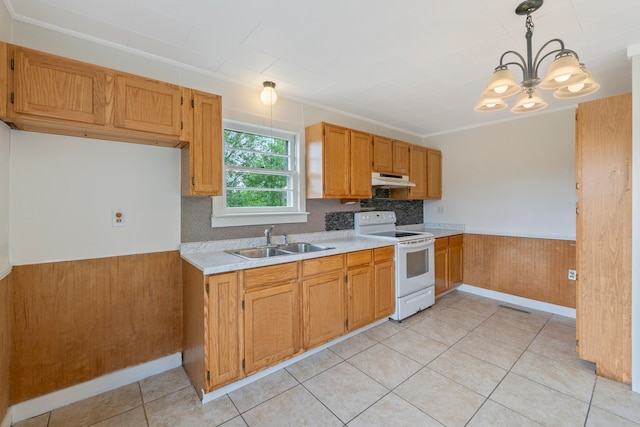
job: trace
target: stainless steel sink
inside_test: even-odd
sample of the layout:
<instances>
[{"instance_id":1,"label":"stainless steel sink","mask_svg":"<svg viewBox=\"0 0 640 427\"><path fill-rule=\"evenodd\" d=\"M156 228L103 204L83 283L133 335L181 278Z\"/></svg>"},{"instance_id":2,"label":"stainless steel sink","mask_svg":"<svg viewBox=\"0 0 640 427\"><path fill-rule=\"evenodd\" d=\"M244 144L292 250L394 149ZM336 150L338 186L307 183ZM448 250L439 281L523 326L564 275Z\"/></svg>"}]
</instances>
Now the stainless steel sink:
<instances>
[{"instance_id":1,"label":"stainless steel sink","mask_svg":"<svg viewBox=\"0 0 640 427\"><path fill-rule=\"evenodd\" d=\"M298 242L294 243L290 243L286 245L282 245L277 248L288 252L297 253L304 253L320 251L331 249L333 248L313 244L304 242Z\"/></svg>"},{"instance_id":2,"label":"stainless steel sink","mask_svg":"<svg viewBox=\"0 0 640 427\"><path fill-rule=\"evenodd\" d=\"M228 250L225 252L247 259L256 259L305 253L321 251L334 248L303 242L297 242L271 247L263 247Z\"/></svg>"},{"instance_id":3,"label":"stainless steel sink","mask_svg":"<svg viewBox=\"0 0 640 427\"><path fill-rule=\"evenodd\" d=\"M265 248L253 248L234 250L226 251L229 253L248 259L264 258L285 255L289 255L292 253L273 247L267 247Z\"/></svg>"}]
</instances>

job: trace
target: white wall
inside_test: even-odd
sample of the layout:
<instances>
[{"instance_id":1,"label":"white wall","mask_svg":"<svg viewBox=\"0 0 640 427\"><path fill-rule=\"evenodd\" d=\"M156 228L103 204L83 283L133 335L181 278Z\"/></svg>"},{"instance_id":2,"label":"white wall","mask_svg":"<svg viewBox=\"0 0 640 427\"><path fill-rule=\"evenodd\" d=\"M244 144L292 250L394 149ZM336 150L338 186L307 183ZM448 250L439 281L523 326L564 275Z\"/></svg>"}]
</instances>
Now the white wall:
<instances>
[{"instance_id":1,"label":"white wall","mask_svg":"<svg viewBox=\"0 0 640 427\"><path fill-rule=\"evenodd\" d=\"M173 250L178 249L180 240L180 150L135 144L16 131L12 131L11 155L10 212L11 264L18 265ZM112 228L111 209L126 209L127 227Z\"/></svg>"},{"instance_id":2,"label":"white wall","mask_svg":"<svg viewBox=\"0 0 640 427\"><path fill-rule=\"evenodd\" d=\"M443 161L443 200L425 202L425 222L465 224L467 231L472 233L567 239L575 239L575 122L575 110L569 109L563 111L524 117L501 123L425 138L425 146L442 149Z\"/></svg>"}]
</instances>

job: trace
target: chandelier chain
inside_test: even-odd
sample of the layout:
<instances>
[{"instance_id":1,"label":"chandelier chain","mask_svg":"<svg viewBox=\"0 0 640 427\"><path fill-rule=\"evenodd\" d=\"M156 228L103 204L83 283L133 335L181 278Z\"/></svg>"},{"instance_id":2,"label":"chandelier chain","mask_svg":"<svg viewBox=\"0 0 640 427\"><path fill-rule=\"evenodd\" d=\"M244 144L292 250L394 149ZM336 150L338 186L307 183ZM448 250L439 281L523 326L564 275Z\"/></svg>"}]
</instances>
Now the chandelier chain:
<instances>
[{"instance_id":1,"label":"chandelier chain","mask_svg":"<svg viewBox=\"0 0 640 427\"><path fill-rule=\"evenodd\" d=\"M534 28L534 25L532 17L530 13L527 13L526 22L526 27L527 31L531 31L532 32Z\"/></svg>"}]
</instances>

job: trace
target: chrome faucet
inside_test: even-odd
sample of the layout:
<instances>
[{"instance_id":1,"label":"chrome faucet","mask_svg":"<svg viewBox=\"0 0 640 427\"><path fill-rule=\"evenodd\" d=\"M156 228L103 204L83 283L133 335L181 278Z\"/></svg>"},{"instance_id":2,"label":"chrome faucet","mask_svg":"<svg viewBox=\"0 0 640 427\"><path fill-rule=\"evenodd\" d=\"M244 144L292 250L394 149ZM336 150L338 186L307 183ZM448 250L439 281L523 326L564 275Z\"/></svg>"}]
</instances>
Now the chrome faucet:
<instances>
[{"instance_id":1,"label":"chrome faucet","mask_svg":"<svg viewBox=\"0 0 640 427\"><path fill-rule=\"evenodd\" d=\"M265 229L264 233L266 238L266 246L271 246L271 238L272 232L275 226L273 224L272 226L266 229Z\"/></svg>"}]
</instances>

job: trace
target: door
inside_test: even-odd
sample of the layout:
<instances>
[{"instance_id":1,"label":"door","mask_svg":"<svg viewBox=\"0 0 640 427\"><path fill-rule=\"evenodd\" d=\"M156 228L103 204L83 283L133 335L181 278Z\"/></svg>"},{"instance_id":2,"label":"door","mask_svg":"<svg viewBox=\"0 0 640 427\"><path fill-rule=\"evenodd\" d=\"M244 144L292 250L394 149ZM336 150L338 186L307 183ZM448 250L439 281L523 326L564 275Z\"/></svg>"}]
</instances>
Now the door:
<instances>
[{"instance_id":1,"label":"door","mask_svg":"<svg viewBox=\"0 0 640 427\"><path fill-rule=\"evenodd\" d=\"M358 329L370 323L374 320L375 300L375 290L370 265L363 266L349 269L347 275L348 303L348 330L350 331Z\"/></svg>"},{"instance_id":2,"label":"door","mask_svg":"<svg viewBox=\"0 0 640 427\"><path fill-rule=\"evenodd\" d=\"M389 316L395 312L395 271L393 258L389 260L375 263L374 268L375 296L375 319L380 319Z\"/></svg>"},{"instance_id":3,"label":"door","mask_svg":"<svg viewBox=\"0 0 640 427\"><path fill-rule=\"evenodd\" d=\"M427 149L427 197L430 199L442 199L442 152L438 150Z\"/></svg>"},{"instance_id":4,"label":"door","mask_svg":"<svg viewBox=\"0 0 640 427\"><path fill-rule=\"evenodd\" d=\"M394 140L393 143L393 174L409 176L409 159L410 155L409 150L409 144L405 142Z\"/></svg>"},{"instance_id":5,"label":"door","mask_svg":"<svg viewBox=\"0 0 640 427\"><path fill-rule=\"evenodd\" d=\"M349 197L350 187L350 150L349 131L343 128L327 124L324 127L323 160L323 197Z\"/></svg>"},{"instance_id":6,"label":"door","mask_svg":"<svg viewBox=\"0 0 640 427\"><path fill-rule=\"evenodd\" d=\"M449 279L448 287L451 288L463 283L463 235L449 236Z\"/></svg>"},{"instance_id":7,"label":"door","mask_svg":"<svg viewBox=\"0 0 640 427\"><path fill-rule=\"evenodd\" d=\"M371 176L372 172L371 164L372 160L372 152L371 135L353 130L350 133L350 145L351 149L350 158L350 192L347 197L362 198L371 198L372 194Z\"/></svg>"},{"instance_id":8,"label":"door","mask_svg":"<svg viewBox=\"0 0 640 427\"><path fill-rule=\"evenodd\" d=\"M449 238L447 237L436 239L434 246L435 280L435 294L437 295L448 290L449 286L449 271L448 242Z\"/></svg>"},{"instance_id":9,"label":"door","mask_svg":"<svg viewBox=\"0 0 640 427\"><path fill-rule=\"evenodd\" d=\"M409 173L410 181L415 183L417 186L409 188L409 198L422 200L427 198L427 149L420 146L413 145L410 147L409 164Z\"/></svg>"},{"instance_id":10,"label":"door","mask_svg":"<svg viewBox=\"0 0 640 427\"><path fill-rule=\"evenodd\" d=\"M381 173L391 173L393 169L393 143L391 139L375 135L373 138L373 171Z\"/></svg>"},{"instance_id":11,"label":"door","mask_svg":"<svg viewBox=\"0 0 640 427\"><path fill-rule=\"evenodd\" d=\"M345 290L343 271L337 271L332 273L304 280L302 284L303 294L303 302L304 348L309 349L329 341L345 333L347 315L346 311Z\"/></svg>"},{"instance_id":12,"label":"door","mask_svg":"<svg viewBox=\"0 0 640 427\"><path fill-rule=\"evenodd\" d=\"M189 147L191 182L191 195L210 196L217 196L222 195L223 177L222 138L221 97L216 95L193 91L193 121L192 140Z\"/></svg>"}]
</instances>

